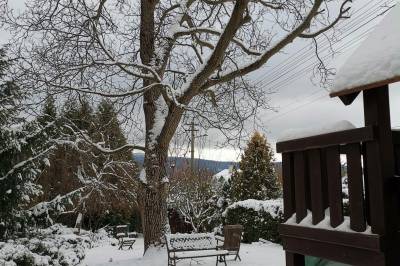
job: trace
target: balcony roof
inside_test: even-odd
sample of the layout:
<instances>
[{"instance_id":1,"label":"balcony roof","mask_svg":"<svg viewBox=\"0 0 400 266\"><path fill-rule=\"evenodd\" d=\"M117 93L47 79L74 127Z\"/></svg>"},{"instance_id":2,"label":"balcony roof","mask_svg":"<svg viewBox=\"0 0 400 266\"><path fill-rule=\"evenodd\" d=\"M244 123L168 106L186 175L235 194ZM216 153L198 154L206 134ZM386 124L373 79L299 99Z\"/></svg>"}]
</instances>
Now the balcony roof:
<instances>
[{"instance_id":1,"label":"balcony roof","mask_svg":"<svg viewBox=\"0 0 400 266\"><path fill-rule=\"evenodd\" d=\"M365 90L379 87L400 81L400 4L398 4L388 12L382 20L338 71L335 81L330 94L331 97L353 95L347 104L351 103L354 99L358 92Z\"/></svg>"}]
</instances>

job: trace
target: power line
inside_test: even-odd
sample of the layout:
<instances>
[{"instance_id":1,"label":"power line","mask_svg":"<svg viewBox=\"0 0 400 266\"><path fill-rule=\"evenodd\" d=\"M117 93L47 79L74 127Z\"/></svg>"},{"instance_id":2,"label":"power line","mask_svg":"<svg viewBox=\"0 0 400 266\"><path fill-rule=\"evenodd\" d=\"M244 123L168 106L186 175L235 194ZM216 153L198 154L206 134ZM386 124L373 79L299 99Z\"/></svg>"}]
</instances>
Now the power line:
<instances>
[{"instance_id":1,"label":"power line","mask_svg":"<svg viewBox=\"0 0 400 266\"><path fill-rule=\"evenodd\" d=\"M310 51L306 49L310 47L309 46L308 44L297 51L292 55L284 60L279 64L275 65L271 70L270 68L271 75L275 75L276 73L280 73L281 70L286 68L288 65L292 65L292 63L287 61L292 59L294 56L294 60L291 61L295 61L300 58L303 58ZM369 1L369 2L355 12L354 14L358 13L371 3L374 1ZM347 20L343 20L339 22L337 26L339 26ZM360 15L351 18L352 20L356 20ZM321 35L316 37L317 40L322 39ZM260 79L255 82L258 83L264 78L260 78ZM301 53L301 52L305 50L307 50L305 52ZM378 0L378 4L380 4L379 0ZM364 14L363 12L361 15ZM284 63L289 62L286 64Z\"/></svg>"},{"instance_id":2,"label":"power line","mask_svg":"<svg viewBox=\"0 0 400 266\"><path fill-rule=\"evenodd\" d=\"M291 66L285 67L285 71L283 73L281 72L274 75L275 74L268 75L256 83L257 85L268 81L269 85L274 82L275 82L285 75L301 66L301 62L302 63L310 59L310 57L303 55L305 56L299 55L302 57L297 56L293 63L292 61L290 65ZM350 36L355 32L359 30L377 18L383 14L384 13L380 13L372 18L365 22L361 21L359 23L355 24L351 27L349 29L353 28L361 23L363 23L355 29L351 31L341 38L332 42L333 45L342 41L346 38ZM327 45L321 45L320 43L319 52L321 53L328 50L331 46L331 45L327 40ZM370 14L376 14L376 10L374 10L366 16L370 17ZM311 51L311 58L314 58L313 51ZM388 9L384 10L387 11Z\"/></svg>"},{"instance_id":3,"label":"power line","mask_svg":"<svg viewBox=\"0 0 400 266\"><path fill-rule=\"evenodd\" d=\"M371 30L375 27L371 27L356 38L354 38L345 44L341 46L340 51L346 50L358 43L364 36L371 32ZM318 98L300 105L284 113L278 115L266 121L269 122L299 109L307 106L315 102L324 97L326 96L324 95L323 95L319 97ZM381 13L364 23L359 27L355 30L354 30L349 34L351 34L357 31L378 17L382 15L395 6L393 5L385 10L385 11ZM306 68L297 73L293 76L289 78L285 79L290 82L289 83L294 80L293 78L298 74L302 74L302 72L310 70L308 66ZM329 57L333 53L327 55L323 58ZM313 92L311 95L312 96L318 93L317 92ZM284 83L279 86L282 87L287 84ZM308 96L307 99L309 98Z\"/></svg>"},{"instance_id":4,"label":"power line","mask_svg":"<svg viewBox=\"0 0 400 266\"><path fill-rule=\"evenodd\" d=\"M298 106L292 109L287 111L287 112L282 113L271 118L266 121L267 123L277 119L290 113L294 111L296 111L309 105L316 102L325 97L327 97L327 95L323 94L325 95L320 96L317 98L305 103Z\"/></svg>"},{"instance_id":5,"label":"power line","mask_svg":"<svg viewBox=\"0 0 400 266\"><path fill-rule=\"evenodd\" d=\"M306 45L291 56L287 58L279 64L273 67L270 71L271 73L266 76L264 76L255 81L255 85L265 82L268 78L272 78L277 76L281 74L282 70L287 71L287 68L293 68L293 66L296 66L296 63L300 58L302 61L311 55L312 58L314 51L310 49L306 49L311 46ZM345 24L343 28L345 28L342 33L343 35L347 31L353 28L363 22L365 18L367 18L374 14L382 8L382 4L379 2L374 4L372 8L373 9L369 9L368 13L364 12L353 18L349 23ZM330 42L325 38L319 45L329 49ZM368 3L360 9L355 12L355 14L364 8L368 6ZM316 38L318 40L324 38L321 35ZM340 39L342 40L350 35L348 34L343 37ZM342 24L348 20L343 20ZM359 19L361 15L363 18Z\"/></svg>"},{"instance_id":6,"label":"power line","mask_svg":"<svg viewBox=\"0 0 400 266\"><path fill-rule=\"evenodd\" d=\"M288 77L279 84L278 83L277 89L279 89L289 84L295 80L304 76L302 74L306 73L312 69L315 64L314 62L313 62L304 68L299 71ZM363 38L366 35L371 31L373 27L364 32L356 38L353 39L338 48L338 51L341 52L349 49L359 43ZM319 89L318 87L318 89L310 93L306 98L307 99L319 93L324 92ZM289 104L284 106L283 108L289 107L290 106L297 101L295 100ZM328 54L321 59L325 60L333 54Z\"/></svg>"}]
</instances>

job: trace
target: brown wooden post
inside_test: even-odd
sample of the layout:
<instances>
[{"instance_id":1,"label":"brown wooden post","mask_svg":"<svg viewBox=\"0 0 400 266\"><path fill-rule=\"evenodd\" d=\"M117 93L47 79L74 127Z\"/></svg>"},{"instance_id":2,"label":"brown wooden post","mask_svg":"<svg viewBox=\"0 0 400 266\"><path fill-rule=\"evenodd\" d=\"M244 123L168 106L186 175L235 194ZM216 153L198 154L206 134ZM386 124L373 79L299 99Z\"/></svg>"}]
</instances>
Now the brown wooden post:
<instances>
[{"instance_id":1,"label":"brown wooden post","mask_svg":"<svg viewBox=\"0 0 400 266\"><path fill-rule=\"evenodd\" d=\"M324 210L324 204L323 187L321 165L321 154L319 149L308 150L309 175L310 181L311 202L312 218L312 223L315 225L324 219L325 215Z\"/></svg>"},{"instance_id":2,"label":"brown wooden post","mask_svg":"<svg viewBox=\"0 0 400 266\"><path fill-rule=\"evenodd\" d=\"M294 152L294 170L296 174L295 181L295 188L296 210L296 222L299 223L306 217L307 213L307 194L308 190L306 172L306 160L304 152Z\"/></svg>"},{"instance_id":3,"label":"brown wooden post","mask_svg":"<svg viewBox=\"0 0 400 266\"><path fill-rule=\"evenodd\" d=\"M283 153L282 156L282 168L283 186L283 190L284 212L284 216L285 220L289 219L295 212L295 185L293 163L293 157L292 153Z\"/></svg>"},{"instance_id":4,"label":"brown wooden post","mask_svg":"<svg viewBox=\"0 0 400 266\"><path fill-rule=\"evenodd\" d=\"M332 227L336 227L341 224L344 220L343 215L342 187L341 174L340 151L338 146L335 146L328 148L326 153L328 181L329 191L329 201L331 224Z\"/></svg>"},{"instance_id":5,"label":"brown wooden post","mask_svg":"<svg viewBox=\"0 0 400 266\"><path fill-rule=\"evenodd\" d=\"M286 266L305 266L305 259L304 255L292 253L290 252L286 252Z\"/></svg>"},{"instance_id":6,"label":"brown wooden post","mask_svg":"<svg viewBox=\"0 0 400 266\"><path fill-rule=\"evenodd\" d=\"M385 244L386 248L385 255L385 265L400 265L395 251L391 252L394 247L397 226L396 225L397 208L396 195L393 184L394 178L394 155L392 133L391 129L388 85L384 86L374 89L364 91L364 113L366 126L375 126L377 130L377 140L366 143L366 169L368 173L368 179L369 193L368 197L370 210L369 209L372 232L385 236Z\"/></svg>"},{"instance_id":7,"label":"brown wooden post","mask_svg":"<svg viewBox=\"0 0 400 266\"><path fill-rule=\"evenodd\" d=\"M365 231L366 227L365 216L364 204L363 185L362 173L361 156L361 149L360 144L350 144L346 147L347 153L348 175L349 201L350 209L350 226L354 231L361 232Z\"/></svg>"}]
</instances>

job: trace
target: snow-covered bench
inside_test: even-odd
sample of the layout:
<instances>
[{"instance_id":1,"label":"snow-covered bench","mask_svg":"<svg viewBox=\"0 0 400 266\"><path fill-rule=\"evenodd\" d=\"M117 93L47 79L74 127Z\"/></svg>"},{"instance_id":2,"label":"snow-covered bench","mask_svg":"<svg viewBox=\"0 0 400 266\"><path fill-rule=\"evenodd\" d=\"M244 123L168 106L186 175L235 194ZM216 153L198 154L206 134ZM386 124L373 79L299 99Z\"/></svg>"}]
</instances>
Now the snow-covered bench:
<instances>
[{"instance_id":1,"label":"snow-covered bench","mask_svg":"<svg viewBox=\"0 0 400 266\"><path fill-rule=\"evenodd\" d=\"M202 233L200 234L167 234L165 237L167 246L168 254L168 266L175 266L177 261L183 259L188 259L208 257L217 257L216 265L220 261L226 265L226 261L225 256L229 254L229 250L219 250L217 246L217 241L214 234L210 233Z\"/></svg>"}]
</instances>

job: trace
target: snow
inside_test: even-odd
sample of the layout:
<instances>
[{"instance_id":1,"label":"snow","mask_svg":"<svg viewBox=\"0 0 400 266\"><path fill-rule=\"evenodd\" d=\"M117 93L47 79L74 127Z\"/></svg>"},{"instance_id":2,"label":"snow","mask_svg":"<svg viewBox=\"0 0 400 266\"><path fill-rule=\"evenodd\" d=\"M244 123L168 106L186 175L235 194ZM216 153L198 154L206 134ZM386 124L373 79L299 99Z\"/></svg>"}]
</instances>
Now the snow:
<instances>
[{"instance_id":1,"label":"snow","mask_svg":"<svg viewBox=\"0 0 400 266\"><path fill-rule=\"evenodd\" d=\"M196 257L212 256L221 255L226 255L230 252L227 250L201 250L197 251L185 251L181 252L173 253L171 255L172 258L176 257L177 258L191 258L195 256Z\"/></svg>"},{"instance_id":2,"label":"snow","mask_svg":"<svg viewBox=\"0 0 400 266\"><path fill-rule=\"evenodd\" d=\"M57 265L74 266L79 264L83 259L85 255L85 250L89 248L91 244L90 236L78 236L73 233L73 229L57 224L48 228L35 230L35 236L28 238L19 238L5 242L0 242L0 265L7 265L11 266L22 265L31 265L42 266Z\"/></svg>"},{"instance_id":3,"label":"snow","mask_svg":"<svg viewBox=\"0 0 400 266\"><path fill-rule=\"evenodd\" d=\"M118 246L105 245L101 247L94 248L88 251L84 260L81 266L163 266L167 265L167 252L165 248L151 248L143 258L143 238L138 238L136 243L133 246L133 250L118 250ZM257 243L247 244L241 244L241 248L240 255L243 261L233 261L233 256L228 256L227 261L228 265L236 266L285 266L285 255L281 246L270 242L263 243L258 242ZM201 258L192 260L188 259L182 260L178 262L178 265L183 266L195 265L208 266L215 266L215 257L210 258Z\"/></svg>"},{"instance_id":4,"label":"snow","mask_svg":"<svg viewBox=\"0 0 400 266\"><path fill-rule=\"evenodd\" d=\"M340 92L354 88L358 88L362 86L366 86L392 79L400 79L400 5L396 5L383 19L380 23L369 35L366 39L355 52L339 70L333 87L331 89L331 93L335 93Z\"/></svg>"},{"instance_id":5,"label":"snow","mask_svg":"<svg viewBox=\"0 0 400 266\"><path fill-rule=\"evenodd\" d=\"M214 177L218 179L221 177L225 178L223 179L227 181L230 179L231 179L232 174L232 170L230 169L225 169L214 175Z\"/></svg>"},{"instance_id":6,"label":"snow","mask_svg":"<svg viewBox=\"0 0 400 266\"><path fill-rule=\"evenodd\" d=\"M170 249L180 250L191 249L208 249L217 247L217 242L213 233L197 233L195 234L167 234L166 236L167 244Z\"/></svg>"},{"instance_id":7,"label":"snow","mask_svg":"<svg viewBox=\"0 0 400 266\"><path fill-rule=\"evenodd\" d=\"M142 183L147 184L146 171L146 169L144 168L140 171L139 178L139 179Z\"/></svg>"},{"instance_id":8,"label":"snow","mask_svg":"<svg viewBox=\"0 0 400 266\"><path fill-rule=\"evenodd\" d=\"M347 130L354 129L355 127L353 124L348 121L344 120L340 121L334 123L326 124L320 127L311 128L295 129L291 129L284 131L278 140L278 142L282 142L297 139L320 135Z\"/></svg>"},{"instance_id":9,"label":"snow","mask_svg":"<svg viewBox=\"0 0 400 266\"><path fill-rule=\"evenodd\" d=\"M336 227L332 227L331 225L330 218L330 210L328 207L325 211L325 218L319 223L317 225L313 225L312 220L312 212L308 210L307 211L307 215L298 225L296 222L296 214L294 213L291 218L288 219L285 223L285 224L292 225L308 227L317 228L334 231L337 231L353 233L360 233L355 231L351 229L350 224L350 217L348 216L344 216L344 221L340 225ZM368 224L364 232L360 232L366 234L372 234L371 228Z\"/></svg>"},{"instance_id":10,"label":"snow","mask_svg":"<svg viewBox=\"0 0 400 266\"><path fill-rule=\"evenodd\" d=\"M283 211L283 200L281 199L267 200L263 201L259 200L250 199L242 201L236 202L229 206L227 208L223 214L224 217L229 209L233 209L239 207L247 208L248 209L252 209L257 212L262 211L262 210L269 213L273 218L277 217L279 213L279 211Z\"/></svg>"},{"instance_id":11,"label":"snow","mask_svg":"<svg viewBox=\"0 0 400 266\"><path fill-rule=\"evenodd\" d=\"M157 139L160 135L164 126L166 117L167 117L168 113L168 107L164 100L163 96L160 95L154 104L155 104L154 121L152 128L150 130L150 139L149 144L151 147L155 145L157 143Z\"/></svg>"}]
</instances>

